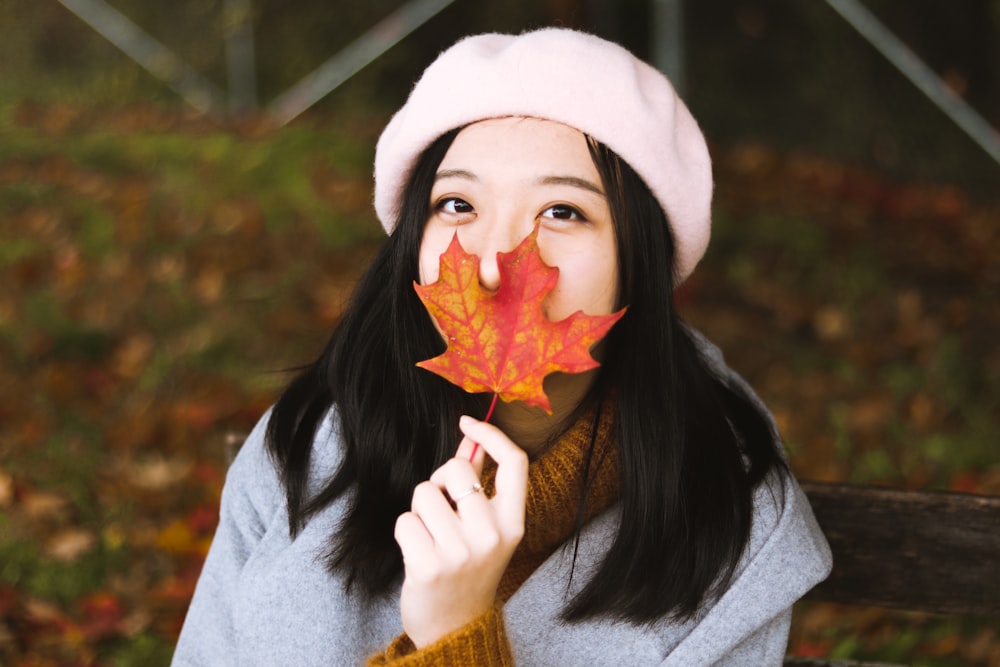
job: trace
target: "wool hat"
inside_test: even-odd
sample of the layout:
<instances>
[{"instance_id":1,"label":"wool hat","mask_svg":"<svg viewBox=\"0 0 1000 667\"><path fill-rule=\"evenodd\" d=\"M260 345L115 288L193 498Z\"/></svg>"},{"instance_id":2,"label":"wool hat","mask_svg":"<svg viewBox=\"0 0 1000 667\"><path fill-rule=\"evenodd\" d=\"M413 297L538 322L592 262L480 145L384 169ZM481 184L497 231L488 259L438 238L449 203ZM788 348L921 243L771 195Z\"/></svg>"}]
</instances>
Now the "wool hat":
<instances>
[{"instance_id":1,"label":"wool hat","mask_svg":"<svg viewBox=\"0 0 1000 667\"><path fill-rule=\"evenodd\" d=\"M702 131L666 77L619 45L589 34L553 27L517 35L485 34L464 38L440 54L418 80L403 107L392 117L377 143L374 172L375 181L374 206L384 228L391 234L402 208L403 192L418 157L433 141L450 130L484 119L521 116L557 121L577 129L609 147L638 173L665 211L675 237L677 285L688 277L706 250L710 236L712 185L711 161Z\"/></svg>"}]
</instances>

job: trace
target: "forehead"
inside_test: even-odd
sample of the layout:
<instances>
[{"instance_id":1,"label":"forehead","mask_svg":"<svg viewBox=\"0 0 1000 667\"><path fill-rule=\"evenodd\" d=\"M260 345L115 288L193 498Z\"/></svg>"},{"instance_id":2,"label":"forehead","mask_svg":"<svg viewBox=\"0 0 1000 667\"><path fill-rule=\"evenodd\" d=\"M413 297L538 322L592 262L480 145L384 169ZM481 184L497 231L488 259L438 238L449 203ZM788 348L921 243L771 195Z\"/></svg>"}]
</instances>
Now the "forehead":
<instances>
[{"instance_id":1,"label":"forehead","mask_svg":"<svg viewBox=\"0 0 1000 667\"><path fill-rule=\"evenodd\" d=\"M462 169L485 174L519 172L526 177L556 173L584 177L597 178L597 173L584 134L576 129L558 122L527 117L510 117L479 121L462 129L455 138L440 166L441 170Z\"/></svg>"}]
</instances>

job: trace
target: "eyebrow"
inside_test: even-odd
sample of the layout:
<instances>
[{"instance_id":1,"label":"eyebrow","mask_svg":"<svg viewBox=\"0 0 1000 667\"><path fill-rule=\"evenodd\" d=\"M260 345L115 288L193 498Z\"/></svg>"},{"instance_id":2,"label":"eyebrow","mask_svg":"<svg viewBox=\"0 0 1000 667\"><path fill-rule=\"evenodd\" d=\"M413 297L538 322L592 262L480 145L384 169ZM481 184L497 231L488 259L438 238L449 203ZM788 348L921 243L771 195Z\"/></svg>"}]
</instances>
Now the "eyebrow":
<instances>
[{"instance_id":1,"label":"eyebrow","mask_svg":"<svg viewBox=\"0 0 1000 667\"><path fill-rule=\"evenodd\" d=\"M587 180L582 178L571 176L547 176L538 180L539 183L545 185L565 185L585 190L596 194L602 197L606 196L604 192L601 188Z\"/></svg>"},{"instance_id":2,"label":"eyebrow","mask_svg":"<svg viewBox=\"0 0 1000 667\"><path fill-rule=\"evenodd\" d=\"M536 182L541 185L564 185L578 188L598 195L602 197L606 196L603 190L598 186L583 178L572 176L562 176L552 175L539 178ZM436 173L435 178L435 182L448 178L459 178L478 182L479 178L472 172L462 169L446 169Z\"/></svg>"},{"instance_id":3,"label":"eyebrow","mask_svg":"<svg viewBox=\"0 0 1000 667\"><path fill-rule=\"evenodd\" d=\"M466 180L477 181L479 180L475 174L469 171L461 169L447 169L439 171L435 174L435 182L448 178L461 178Z\"/></svg>"}]
</instances>

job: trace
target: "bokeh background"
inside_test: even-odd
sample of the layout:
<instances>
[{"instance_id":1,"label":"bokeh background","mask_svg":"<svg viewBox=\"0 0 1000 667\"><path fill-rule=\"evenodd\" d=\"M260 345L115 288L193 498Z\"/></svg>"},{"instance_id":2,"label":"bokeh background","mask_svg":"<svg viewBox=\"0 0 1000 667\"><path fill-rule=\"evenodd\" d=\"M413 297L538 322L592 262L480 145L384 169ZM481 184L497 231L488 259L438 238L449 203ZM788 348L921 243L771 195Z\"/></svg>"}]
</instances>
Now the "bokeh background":
<instances>
[{"instance_id":1,"label":"bokeh background","mask_svg":"<svg viewBox=\"0 0 1000 667\"><path fill-rule=\"evenodd\" d=\"M0 0L0 665L165 665L168 660L217 518L216 507L232 440L250 429L294 369L316 355L381 234L370 205L373 141L416 77L437 52L465 33L558 25L586 28L651 57L652 2L635 0L456 1L291 122L280 126L263 110L202 113L112 45L57 0ZM1000 310L1000 167L823 1L703 0L683 3L683 93L712 144L717 180L713 245L698 271L678 295L685 317L722 345L729 360L759 391L778 417L795 471L805 479L1000 494ZM915 665L1000 665L998 621L803 602L797 610L789 651L797 655L892 660ZM866 0L865 5L994 129L1000 127L1000 0ZM384 0L355 3L308 0L252 0L249 17L254 43L254 82L260 109L403 4ZM231 22L224 0L106 0L220 90L227 89L226 31Z\"/></svg>"}]
</instances>

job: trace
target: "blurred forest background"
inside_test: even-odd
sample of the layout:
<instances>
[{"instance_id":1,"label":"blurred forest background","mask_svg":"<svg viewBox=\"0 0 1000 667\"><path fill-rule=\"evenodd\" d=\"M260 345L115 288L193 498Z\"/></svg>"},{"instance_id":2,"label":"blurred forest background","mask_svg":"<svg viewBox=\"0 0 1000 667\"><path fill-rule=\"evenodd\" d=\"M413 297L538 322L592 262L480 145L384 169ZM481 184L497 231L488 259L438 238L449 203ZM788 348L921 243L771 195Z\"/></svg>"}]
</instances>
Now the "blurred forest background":
<instances>
[{"instance_id":1,"label":"blurred forest background","mask_svg":"<svg viewBox=\"0 0 1000 667\"><path fill-rule=\"evenodd\" d=\"M295 367L316 355L381 234L370 205L373 141L416 77L437 52L464 34L558 24L586 28L650 56L650 3L637 0L456 1L294 121L281 127L261 113L202 114L54 0L0 0L0 665L166 665L215 525L229 434L248 432ZM772 407L783 430L793 466L801 478L1000 494L1000 309L1000 167L822 1L706 0L684 4L685 96L712 144L717 180L713 245L698 271L679 293L684 315L714 339ZM789 650L798 655L892 660L915 665L1000 665L998 621L805 603L797 610ZM1000 0L866 0L866 5L991 125L1000 128ZM262 107L391 12L398 3L253 0L257 90ZM221 89L226 87L224 0L108 1Z\"/></svg>"}]
</instances>

